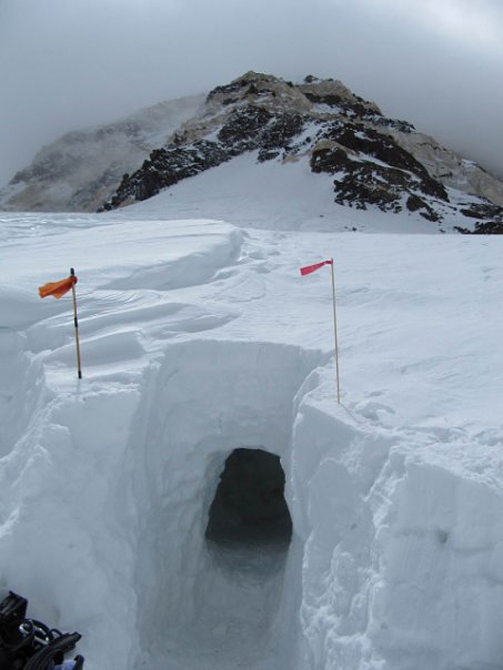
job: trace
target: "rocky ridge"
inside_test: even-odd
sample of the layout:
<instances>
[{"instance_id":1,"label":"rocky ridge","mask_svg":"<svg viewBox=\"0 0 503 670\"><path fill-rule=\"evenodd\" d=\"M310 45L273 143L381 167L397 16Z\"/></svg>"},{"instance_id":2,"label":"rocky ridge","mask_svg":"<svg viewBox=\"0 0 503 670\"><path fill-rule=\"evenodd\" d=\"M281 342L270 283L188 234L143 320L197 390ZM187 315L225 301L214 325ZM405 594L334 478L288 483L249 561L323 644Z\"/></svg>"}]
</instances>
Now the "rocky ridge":
<instances>
[{"instance_id":1,"label":"rocky ridge","mask_svg":"<svg viewBox=\"0 0 503 670\"><path fill-rule=\"evenodd\" d=\"M361 209L376 207L382 211L396 213L403 211L417 214L430 222L441 222L446 213L455 209L470 220L468 231L476 224L494 232L503 224L503 185L472 162L464 160L429 137L416 132L410 123L385 117L377 105L355 95L339 81L318 79L309 75L301 84L295 85L272 76L249 72L227 85L218 87L209 93L201 114L187 122L174 133L165 147L154 150L138 171L125 176L114 196L101 207L109 210L149 198L182 180L196 175L244 153L257 151L257 162L274 160L282 162L308 160L312 173L325 173L333 177L334 202ZM480 197L480 203L471 200L461 207L452 203L449 193L453 189Z\"/></svg>"},{"instance_id":2,"label":"rocky ridge","mask_svg":"<svg viewBox=\"0 0 503 670\"><path fill-rule=\"evenodd\" d=\"M29 168L18 173L0 196L0 206L9 209L107 211L145 200L183 180L220 165L246 153L255 155L257 163L305 161L314 174L324 176L337 204L363 210L375 208L388 213L404 212L432 223L439 229L445 217L454 216L466 224L455 227L462 232L500 232L503 228L503 184L474 163L460 157L428 136L418 132L410 123L386 117L376 104L354 94L340 81L308 76L298 85L267 74L249 72L226 85L216 87L206 97L172 103L164 103L118 123L67 135L41 151Z\"/></svg>"}]
</instances>

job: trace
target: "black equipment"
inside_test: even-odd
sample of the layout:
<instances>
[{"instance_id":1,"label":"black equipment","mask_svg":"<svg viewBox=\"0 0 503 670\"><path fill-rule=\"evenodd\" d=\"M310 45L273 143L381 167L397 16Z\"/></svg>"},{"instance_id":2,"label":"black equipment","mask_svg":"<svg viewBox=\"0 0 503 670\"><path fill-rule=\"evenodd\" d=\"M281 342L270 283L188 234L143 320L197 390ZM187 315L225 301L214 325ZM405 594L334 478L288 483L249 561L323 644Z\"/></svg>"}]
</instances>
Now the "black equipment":
<instances>
[{"instance_id":1,"label":"black equipment","mask_svg":"<svg viewBox=\"0 0 503 670\"><path fill-rule=\"evenodd\" d=\"M79 633L63 633L56 629L51 629L40 621L26 618L28 601L24 598L11 591L0 603L0 670L58 670L58 666L62 666L66 654L73 649L81 638ZM73 661L64 665L72 670L83 670L84 658L78 654Z\"/></svg>"}]
</instances>

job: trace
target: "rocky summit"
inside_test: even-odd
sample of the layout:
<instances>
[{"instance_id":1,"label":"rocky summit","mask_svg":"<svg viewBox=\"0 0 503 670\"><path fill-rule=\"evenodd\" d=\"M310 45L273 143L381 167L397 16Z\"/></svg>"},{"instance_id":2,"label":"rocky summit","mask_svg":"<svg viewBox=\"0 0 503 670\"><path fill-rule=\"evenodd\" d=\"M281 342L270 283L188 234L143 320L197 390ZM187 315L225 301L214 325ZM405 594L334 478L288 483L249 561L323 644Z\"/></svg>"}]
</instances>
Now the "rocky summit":
<instances>
[{"instance_id":1,"label":"rocky summit","mask_svg":"<svg viewBox=\"0 0 503 670\"><path fill-rule=\"evenodd\" d=\"M136 151L137 168L131 169L132 160L120 162L120 157L113 155L113 166L101 165L99 174L74 188L69 197L69 209L96 210L98 197L102 197L98 211L107 211L145 200L182 181L248 153L254 155L257 164L272 161L282 164L304 160L314 175L324 175L333 194L333 203L361 210L377 209L392 214L403 212L440 226L445 217L457 216L461 224L454 227L461 232L492 233L503 232L503 184L472 161L462 158L430 137L417 131L409 122L385 117L377 105L354 94L340 81L309 76L297 84L270 75L248 72L230 83L215 88L181 123L140 161ZM37 158L33 168L16 175L10 187L15 186L17 202L44 176L44 164ZM52 171L65 173L69 167L52 159ZM4 194L3 203L8 205L9 201ZM135 138L141 132L135 126ZM108 197L102 196L108 187Z\"/></svg>"},{"instance_id":2,"label":"rocky summit","mask_svg":"<svg viewBox=\"0 0 503 670\"><path fill-rule=\"evenodd\" d=\"M138 171L124 177L117 191L102 207L107 210L149 198L179 181L230 160L242 153L256 151L257 162L308 160L312 172L332 175L334 202L360 209L376 207L385 212L398 213L405 209L433 222L440 221L454 205L450 201L449 190L457 189L480 196L488 201L459 208L460 213L490 231L503 226L503 185L472 162L464 160L428 137L417 132L410 123L385 117L377 105L354 94L338 80L322 80L310 75L297 85L272 76L249 72L227 85L218 87L209 93L203 111L174 134L167 146L154 151Z\"/></svg>"}]
</instances>

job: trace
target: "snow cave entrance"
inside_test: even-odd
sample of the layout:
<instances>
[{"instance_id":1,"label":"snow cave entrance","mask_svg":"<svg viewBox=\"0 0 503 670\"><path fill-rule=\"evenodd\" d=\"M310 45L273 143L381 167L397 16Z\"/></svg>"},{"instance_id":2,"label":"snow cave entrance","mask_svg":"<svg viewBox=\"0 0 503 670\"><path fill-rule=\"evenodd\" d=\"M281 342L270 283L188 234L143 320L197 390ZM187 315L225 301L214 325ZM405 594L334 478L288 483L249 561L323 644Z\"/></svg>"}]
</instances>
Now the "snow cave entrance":
<instances>
[{"instance_id":1,"label":"snow cave entrance","mask_svg":"<svg viewBox=\"0 0 503 670\"><path fill-rule=\"evenodd\" d=\"M131 443L131 459L135 464L132 482L139 518L134 577L140 652L134 667L180 667L186 670L233 670L238 667L286 667L286 661L275 665L275 658L288 658L297 635L297 612L303 543L295 534L288 506L292 427L295 396L312 370L325 361L319 352L263 342L212 341L207 339L174 343L153 381L148 419L138 424L138 435Z\"/></svg>"},{"instance_id":2,"label":"snow cave entrance","mask_svg":"<svg viewBox=\"0 0 503 670\"><path fill-rule=\"evenodd\" d=\"M278 456L262 449L253 448L236 448L226 460L209 512L209 517L205 537L213 552L237 550L245 550L249 553L255 551L262 555L269 550L275 553L287 552L292 534L292 521L284 495L285 475Z\"/></svg>"}]
</instances>

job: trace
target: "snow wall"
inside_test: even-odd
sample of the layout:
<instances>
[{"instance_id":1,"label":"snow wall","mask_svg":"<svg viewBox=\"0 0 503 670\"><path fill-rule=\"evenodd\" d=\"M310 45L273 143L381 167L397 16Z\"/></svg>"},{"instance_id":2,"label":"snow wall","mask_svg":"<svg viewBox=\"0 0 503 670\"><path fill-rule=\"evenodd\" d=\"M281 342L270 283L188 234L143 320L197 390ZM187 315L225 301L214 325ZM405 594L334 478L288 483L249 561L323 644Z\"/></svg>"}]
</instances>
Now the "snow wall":
<instances>
[{"instance_id":1,"label":"snow wall","mask_svg":"<svg viewBox=\"0 0 503 670\"><path fill-rule=\"evenodd\" d=\"M335 403L333 370L323 353L263 342L239 342L198 339L174 343L143 370L54 394L36 361L24 356L22 340L9 335L1 339L3 358L10 368L2 380L2 422L11 426L2 443L0 529L1 585L30 597L30 615L66 629L75 628L85 635L82 648L88 668L238 667L236 659L247 657L248 667L323 670L495 669L503 667L503 645L500 627L503 611L503 499L499 474L480 458L457 458L467 446L454 430L418 432L384 428L375 418L379 413L370 405L356 417ZM293 538L286 556L214 553L208 547L204 536L210 506L227 456L238 447L263 449L279 456L286 475L286 500L293 520ZM479 443L501 444L502 435L479 435Z\"/></svg>"}]
</instances>

